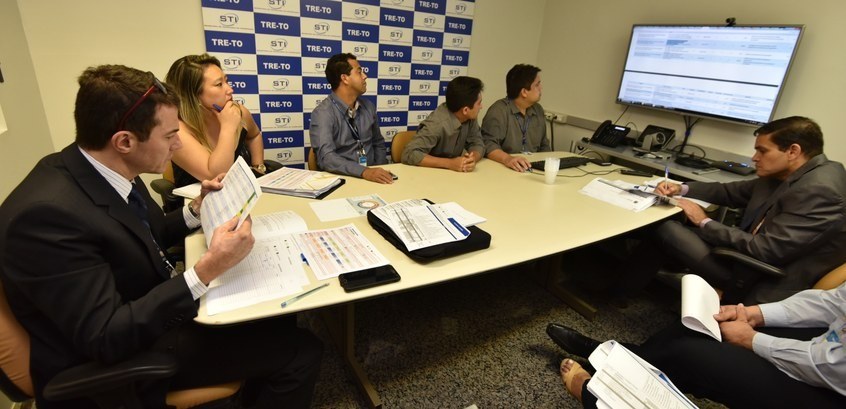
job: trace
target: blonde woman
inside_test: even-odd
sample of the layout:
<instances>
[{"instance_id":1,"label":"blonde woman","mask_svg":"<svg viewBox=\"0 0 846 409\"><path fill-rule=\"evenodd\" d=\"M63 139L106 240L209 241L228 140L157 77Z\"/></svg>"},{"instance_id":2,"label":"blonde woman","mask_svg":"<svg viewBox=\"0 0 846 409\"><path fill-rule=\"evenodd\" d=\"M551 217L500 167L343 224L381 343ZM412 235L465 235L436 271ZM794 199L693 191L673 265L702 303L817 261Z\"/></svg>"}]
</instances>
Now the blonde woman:
<instances>
[{"instance_id":1,"label":"blonde woman","mask_svg":"<svg viewBox=\"0 0 846 409\"><path fill-rule=\"evenodd\" d=\"M183 147L175 152L172 159L176 187L184 186L201 180L214 178L218 174L226 172L240 155L258 174L265 174L263 138L260 130L247 108L233 101L233 91L218 59L207 54L185 56L175 61L168 71L166 82L175 89L180 98L179 112L180 116L179 133Z\"/></svg>"}]
</instances>

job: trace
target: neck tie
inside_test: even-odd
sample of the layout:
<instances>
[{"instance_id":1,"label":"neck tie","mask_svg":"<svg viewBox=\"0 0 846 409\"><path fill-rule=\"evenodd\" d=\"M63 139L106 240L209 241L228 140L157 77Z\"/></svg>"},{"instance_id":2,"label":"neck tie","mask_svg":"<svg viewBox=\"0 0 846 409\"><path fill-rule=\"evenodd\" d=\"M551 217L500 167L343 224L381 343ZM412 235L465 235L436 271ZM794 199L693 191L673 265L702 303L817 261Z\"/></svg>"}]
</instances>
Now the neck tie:
<instances>
[{"instance_id":1,"label":"neck tie","mask_svg":"<svg viewBox=\"0 0 846 409\"><path fill-rule=\"evenodd\" d=\"M147 228L150 233L150 236L160 256L166 271L172 276L175 274L175 269L169 260L166 252L160 248L154 237L150 228L150 224L148 214L148 208L141 194L137 184L133 183L132 188L128 196L128 204L133 211Z\"/></svg>"}]
</instances>

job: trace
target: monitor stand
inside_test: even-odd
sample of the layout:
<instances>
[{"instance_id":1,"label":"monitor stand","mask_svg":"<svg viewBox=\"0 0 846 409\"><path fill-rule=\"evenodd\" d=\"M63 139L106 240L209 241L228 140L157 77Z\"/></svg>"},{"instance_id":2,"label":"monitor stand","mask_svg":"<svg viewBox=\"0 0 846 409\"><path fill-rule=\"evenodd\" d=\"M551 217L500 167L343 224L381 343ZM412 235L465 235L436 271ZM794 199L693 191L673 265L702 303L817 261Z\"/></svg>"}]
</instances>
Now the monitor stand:
<instances>
[{"instance_id":1,"label":"monitor stand","mask_svg":"<svg viewBox=\"0 0 846 409\"><path fill-rule=\"evenodd\" d=\"M675 162L680 165L690 167L690 168L701 169L712 167L709 163L701 159L696 158L688 156L678 156L675 158Z\"/></svg>"}]
</instances>

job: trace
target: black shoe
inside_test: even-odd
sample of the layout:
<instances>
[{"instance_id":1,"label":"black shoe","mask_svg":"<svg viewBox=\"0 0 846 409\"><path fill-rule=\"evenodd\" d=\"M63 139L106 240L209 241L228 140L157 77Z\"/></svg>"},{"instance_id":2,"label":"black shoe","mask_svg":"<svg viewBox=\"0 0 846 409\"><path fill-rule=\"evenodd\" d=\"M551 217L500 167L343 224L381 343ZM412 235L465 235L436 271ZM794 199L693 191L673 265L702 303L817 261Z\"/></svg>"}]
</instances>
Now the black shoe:
<instances>
[{"instance_id":1,"label":"black shoe","mask_svg":"<svg viewBox=\"0 0 846 409\"><path fill-rule=\"evenodd\" d=\"M569 353L580 357L587 358L600 344L600 342L585 336L573 329L560 324L550 323L547 327L546 331L550 338L560 347Z\"/></svg>"}]
</instances>

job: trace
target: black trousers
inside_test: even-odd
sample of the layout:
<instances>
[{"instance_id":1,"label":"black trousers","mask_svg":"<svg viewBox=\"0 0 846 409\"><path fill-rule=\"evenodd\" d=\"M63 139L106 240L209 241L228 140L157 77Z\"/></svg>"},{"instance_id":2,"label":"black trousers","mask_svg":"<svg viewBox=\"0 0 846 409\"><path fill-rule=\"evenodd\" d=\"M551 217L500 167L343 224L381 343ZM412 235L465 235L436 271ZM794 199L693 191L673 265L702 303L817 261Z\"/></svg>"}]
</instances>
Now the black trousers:
<instances>
[{"instance_id":1,"label":"black trousers","mask_svg":"<svg viewBox=\"0 0 846 409\"><path fill-rule=\"evenodd\" d=\"M656 334L640 346L625 345L631 350L667 374L680 390L700 398L708 398L732 408L846 408L846 397L826 388L815 387L792 378L750 350L724 342L717 342L713 339L685 328L681 323L677 323ZM808 340L825 332L828 328L813 328L791 329L774 328L761 330L775 336L804 340ZM596 407L596 398L586 390L587 382L583 390L583 407Z\"/></svg>"},{"instance_id":2,"label":"black trousers","mask_svg":"<svg viewBox=\"0 0 846 409\"><path fill-rule=\"evenodd\" d=\"M169 390L178 390L241 380L247 381L242 390L245 406L259 408L310 408L314 386L316 382L323 350L322 342L309 331L296 327L296 316L289 316L222 327L208 327L190 323L179 329L176 339L164 346L170 352L176 354L179 364L178 374L170 380Z\"/></svg>"},{"instance_id":3,"label":"black trousers","mask_svg":"<svg viewBox=\"0 0 846 409\"><path fill-rule=\"evenodd\" d=\"M670 220L646 228L637 233L641 241L632 252L631 256L625 263L626 268L618 285L616 292L621 295L632 296L643 289L654 277L662 266L671 262L680 264L706 280L710 284L724 291L723 303L733 303L744 301L758 304L753 300L743 300L755 280L755 276L751 271L724 262L711 255L712 246L705 242L698 234L700 229L687 226L676 220Z\"/></svg>"}]
</instances>

